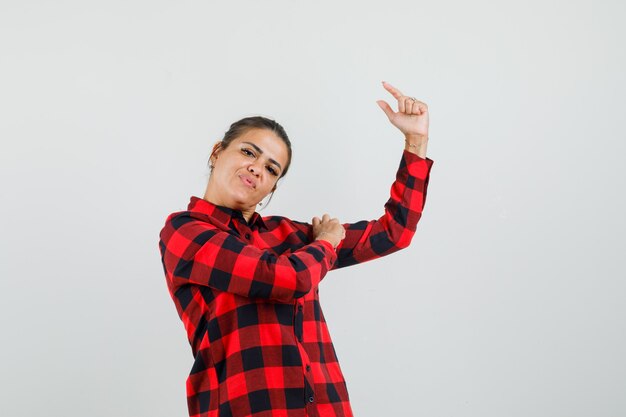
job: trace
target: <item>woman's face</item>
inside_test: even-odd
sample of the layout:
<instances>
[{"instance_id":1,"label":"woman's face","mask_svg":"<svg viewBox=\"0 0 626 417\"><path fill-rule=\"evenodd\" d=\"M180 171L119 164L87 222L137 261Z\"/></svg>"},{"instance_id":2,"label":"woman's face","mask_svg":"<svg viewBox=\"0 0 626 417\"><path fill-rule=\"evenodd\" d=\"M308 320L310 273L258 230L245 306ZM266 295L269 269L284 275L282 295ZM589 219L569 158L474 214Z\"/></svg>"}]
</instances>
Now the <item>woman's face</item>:
<instances>
[{"instance_id":1,"label":"woman's face","mask_svg":"<svg viewBox=\"0 0 626 417\"><path fill-rule=\"evenodd\" d=\"M231 142L226 149L217 150L211 161L214 167L208 183L205 198L216 204L242 210L253 210L260 201L272 191L288 161L288 147L273 131L267 129L253 128Z\"/></svg>"}]
</instances>

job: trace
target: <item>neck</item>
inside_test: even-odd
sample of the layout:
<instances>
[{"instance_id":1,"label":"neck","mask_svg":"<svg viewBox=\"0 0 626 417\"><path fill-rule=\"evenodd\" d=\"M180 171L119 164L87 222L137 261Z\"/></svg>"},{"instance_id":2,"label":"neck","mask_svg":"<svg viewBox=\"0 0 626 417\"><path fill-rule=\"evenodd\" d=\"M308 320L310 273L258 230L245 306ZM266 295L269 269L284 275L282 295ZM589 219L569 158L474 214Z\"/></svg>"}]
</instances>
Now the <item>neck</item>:
<instances>
[{"instance_id":1,"label":"neck","mask_svg":"<svg viewBox=\"0 0 626 417\"><path fill-rule=\"evenodd\" d=\"M216 205L230 208L232 209L241 211L244 218L247 222L249 222L256 209L256 205L251 206L246 208L246 207L239 206L230 204L228 204L221 199L216 196L207 189L203 197L203 199Z\"/></svg>"}]
</instances>

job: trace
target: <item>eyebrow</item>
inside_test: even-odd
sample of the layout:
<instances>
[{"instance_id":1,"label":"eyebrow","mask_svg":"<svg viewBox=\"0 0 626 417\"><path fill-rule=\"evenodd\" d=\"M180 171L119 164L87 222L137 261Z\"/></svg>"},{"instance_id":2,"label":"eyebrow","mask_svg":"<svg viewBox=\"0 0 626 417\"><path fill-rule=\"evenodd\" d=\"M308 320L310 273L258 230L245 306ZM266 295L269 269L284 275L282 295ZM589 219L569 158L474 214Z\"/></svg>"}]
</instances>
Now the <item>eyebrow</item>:
<instances>
[{"instance_id":1,"label":"eyebrow","mask_svg":"<svg viewBox=\"0 0 626 417\"><path fill-rule=\"evenodd\" d=\"M263 152L256 144L249 142L240 142L243 143L248 144L253 147L254 147L256 151L260 154L263 154ZM272 163L276 165L282 170L282 166L275 160L271 158L267 159Z\"/></svg>"}]
</instances>

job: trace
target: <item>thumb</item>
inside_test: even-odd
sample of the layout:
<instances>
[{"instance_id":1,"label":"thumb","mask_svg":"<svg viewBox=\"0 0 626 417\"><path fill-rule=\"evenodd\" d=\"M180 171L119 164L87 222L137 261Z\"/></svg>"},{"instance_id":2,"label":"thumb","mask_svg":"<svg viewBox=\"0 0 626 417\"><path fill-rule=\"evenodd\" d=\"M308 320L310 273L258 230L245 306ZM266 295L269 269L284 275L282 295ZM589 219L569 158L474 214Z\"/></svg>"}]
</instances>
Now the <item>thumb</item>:
<instances>
[{"instance_id":1,"label":"thumb","mask_svg":"<svg viewBox=\"0 0 626 417\"><path fill-rule=\"evenodd\" d=\"M390 120L391 118L394 113L388 103L383 100L378 100L376 101L379 106L385 113Z\"/></svg>"}]
</instances>

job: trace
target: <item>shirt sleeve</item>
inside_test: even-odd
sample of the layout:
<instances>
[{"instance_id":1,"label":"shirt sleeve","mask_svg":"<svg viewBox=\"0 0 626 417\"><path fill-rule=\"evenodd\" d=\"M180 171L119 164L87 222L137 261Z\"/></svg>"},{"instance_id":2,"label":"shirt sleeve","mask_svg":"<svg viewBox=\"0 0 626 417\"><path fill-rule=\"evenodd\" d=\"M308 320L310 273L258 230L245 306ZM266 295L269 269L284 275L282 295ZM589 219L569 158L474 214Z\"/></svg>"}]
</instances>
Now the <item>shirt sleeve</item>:
<instances>
[{"instance_id":1,"label":"shirt sleeve","mask_svg":"<svg viewBox=\"0 0 626 417\"><path fill-rule=\"evenodd\" d=\"M397 251L408 246L413 238L425 204L430 173L434 161L429 158L422 158L411 152L404 150L396 175L396 179L391 186L390 197L384 206L384 214L376 220L364 220L353 223L343 223L346 235L336 248L338 259L331 269L341 268L381 257Z\"/></svg>"},{"instance_id":2,"label":"shirt sleeve","mask_svg":"<svg viewBox=\"0 0 626 417\"><path fill-rule=\"evenodd\" d=\"M163 264L168 283L174 291L179 287L186 284L193 284L205 286L246 297L270 299L280 302L289 302L304 295L317 286L336 260L337 256L330 243L318 240L310 243L289 254L277 255L270 251L248 244L237 237L210 224L198 220L186 215L181 215L168 220L160 235L160 246Z\"/></svg>"},{"instance_id":3,"label":"shirt sleeve","mask_svg":"<svg viewBox=\"0 0 626 417\"><path fill-rule=\"evenodd\" d=\"M423 158L404 149L395 180L391 186L390 196L384 206L384 213L380 218L373 220L363 220L353 223L342 223L347 235L335 249L337 253L337 261L332 265L331 269L341 268L381 257L407 247L411 242L424 208L430 175L430 170L434 162L431 158ZM309 222L293 222L302 231L312 238L312 226Z\"/></svg>"}]
</instances>

